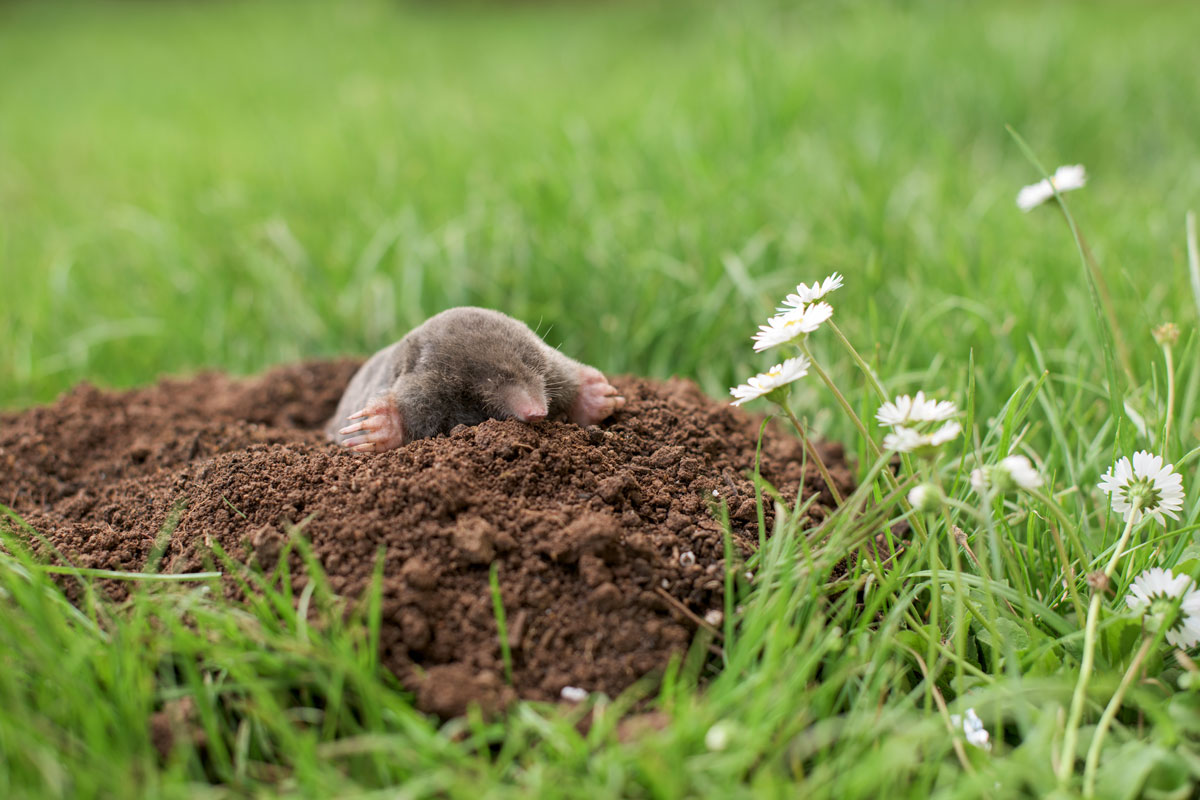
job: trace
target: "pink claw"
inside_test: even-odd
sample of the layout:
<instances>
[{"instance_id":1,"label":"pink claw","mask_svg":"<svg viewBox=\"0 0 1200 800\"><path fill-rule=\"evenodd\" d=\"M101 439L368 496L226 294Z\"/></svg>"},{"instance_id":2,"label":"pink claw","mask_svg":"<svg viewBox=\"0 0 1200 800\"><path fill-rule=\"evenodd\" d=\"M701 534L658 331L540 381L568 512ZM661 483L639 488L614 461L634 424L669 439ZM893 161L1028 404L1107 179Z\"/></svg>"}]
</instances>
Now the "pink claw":
<instances>
[{"instance_id":1,"label":"pink claw","mask_svg":"<svg viewBox=\"0 0 1200 800\"><path fill-rule=\"evenodd\" d=\"M358 452L367 453L380 452L398 447L404 444L404 426L399 410L389 399L379 399L373 401L365 408L349 416L348 420L360 420L339 430L339 435L344 436L356 434L340 441L340 445Z\"/></svg>"},{"instance_id":2,"label":"pink claw","mask_svg":"<svg viewBox=\"0 0 1200 800\"><path fill-rule=\"evenodd\" d=\"M625 398L619 395L616 388L610 385L604 375L594 368L585 366L580 371L580 388L569 412L570 420L582 426L596 424L625 406Z\"/></svg>"}]
</instances>

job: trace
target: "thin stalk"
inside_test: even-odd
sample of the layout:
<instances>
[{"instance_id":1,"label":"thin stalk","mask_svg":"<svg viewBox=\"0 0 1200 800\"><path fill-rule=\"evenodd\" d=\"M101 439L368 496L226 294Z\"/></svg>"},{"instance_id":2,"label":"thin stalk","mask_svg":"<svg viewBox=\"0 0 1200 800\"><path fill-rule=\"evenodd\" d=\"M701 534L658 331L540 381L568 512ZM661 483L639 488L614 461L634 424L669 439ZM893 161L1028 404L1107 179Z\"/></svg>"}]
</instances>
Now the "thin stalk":
<instances>
[{"instance_id":1,"label":"thin stalk","mask_svg":"<svg viewBox=\"0 0 1200 800\"><path fill-rule=\"evenodd\" d=\"M1175 379L1173 359L1173 347L1168 343L1164 343L1163 347L1167 376L1167 406L1163 437L1163 451L1166 452L1170 441L1170 432L1173 421L1175 402Z\"/></svg>"},{"instance_id":2,"label":"thin stalk","mask_svg":"<svg viewBox=\"0 0 1200 800\"><path fill-rule=\"evenodd\" d=\"M494 614L506 681L511 686L513 682L513 664L504 608L498 574L499 562L493 562L490 567L489 574L489 581L492 597Z\"/></svg>"},{"instance_id":3,"label":"thin stalk","mask_svg":"<svg viewBox=\"0 0 1200 800\"><path fill-rule=\"evenodd\" d=\"M1028 494L1039 502L1057 518L1067 533L1072 546L1076 552L1085 553L1086 551L1076 529L1076 524L1050 495L1037 489L1027 489ZM1068 566L1064 561L1064 570ZM1065 559L1065 550L1063 555Z\"/></svg>"},{"instance_id":4,"label":"thin stalk","mask_svg":"<svg viewBox=\"0 0 1200 800\"><path fill-rule=\"evenodd\" d=\"M1110 410L1113 417L1119 420L1125 417L1123 392L1117 377L1114 361L1113 344L1115 329L1111 322L1112 313L1106 313L1096 281L1094 266L1089 260L1079 229L1062 195L1028 144L1011 126L1005 126L1025 156L1050 184L1054 192L1055 198L1066 221L1082 263L1104 356L1105 369L1108 383Z\"/></svg>"},{"instance_id":5,"label":"thin stalk","mask_svg":"<svg viewBox=\"0 0 1200 800\"><path fill-rule=\"evenodd\" d=\"M1064 574L1067 586L1067 592L1072 602L1077 618L1083 618L1084 610L1076 584L1076 578L1068 556L1060 533L1053 520L1048 520L1047 525L1052 537L1059 559L1063 566Z\"/></svg>"},{"instance_id":6,"label":"thin stalk","mask_svg":"<svg viewBox=\"0 0 1200 800\"><path fill-rule=\"evenodd\" d=\"M1096 288L1113 334L1117 355L1123 370L1132 383L1134 379L1128 346L1120 329L1113 305L1110 291L1106 281L1082 232L1077 231L1078 240L1086 262L1092 274ZM1073 223L1061 201L1058 206L1070 224Z\"/></svg>"},{"instance_id":7,"label":"thin stalk","mask_svg":"<svg viewBox=\"0 0 1200 800\"><path fill-rule=\"evenodd\" d=\"M1194 212L1190 210L1186 213L1185 221L1189 272L1193 298L1199 313L1200 311L1200 247L1197 243L1196 217Z\"/></svg>"},{"instance_id":8,"label":"thin stalk","mask_svg":"<svg viewBox=\"0 0 1200 800\"><path fill-rule=\"evenodd\" d=\"M834 395L839 404L855 426L876 459L882 459L883 453L870 435L865 426L832 379L816 360L807 346L806 342L800 340L799 347L803 354L809 359L811 367ZM912 519L914 529L923 539L927 538L927 531L923 520L919 522L915 515ZM899 482L889 469L884 469L882 472L892 489L899 488ZM912 509L906 498L901 498L901 505L906 511Z\"/></svg>"},{"instance_id":9,"label":"thin stalk","mask_svg":"<svg viewBox=\"0 0 1200 800\"><path fill-rule=\"evenodd\" d=\"M1099 757L1103 741L1130 685L1140 670L1142 662L1150 650L1155 637L1146 637L1124 675L1121 682L1102 715L1098 724L1086 756L1084 779L1084 797L1090 798L1095 796L1095 783Z\"/></svg>"},{"instance_id":10,"label":"thin stalk","mask_svg":"<svg viewBox=\"0 0 1200 800\"><path fill-rule=\"evenodd\" d=\"M1085 630L1085 638L1079 678L1073 694L1065 731L1058 773L1059 785L1064 785L1073 771L1080 724L1087 688L1093 668L1099 613L1103 598L1102 590L1094 590L1089 607ZM1141 499L1136 496L1123 532L1104 572L1105 578L1110 578L1114 571L1134 528L1134 523L1141 506Z\"/></svg>"},{"instance_id":11,"label":"thin stalk","mask_svg":"<svg viewBox=\"0 0 1200 800\"><path fill-rule=\"evenodd\" d=\"M862 421L828 374L820 365L807 347L807 343L802 341L799 346L803 353L809 360L812 368L833 394L838 403L871 449L874 456L878 458L882 455L881 451L870 435Z\"/></svg>"},{"instance_id":12,"label":"thin stalk","mask_svg":"<svg viewBox=\"0 0 1200 800\"><path fill-rule=\"evenodd\" d=\"M932 689L933 695L944 722L951 736L952 746L961 765L967 773L973 775L975 771L967 756L955 729L951 722L947 706L943 697L935 684ZM917 652L909 648L910 652L916 660L924 676L927 685L932 685L932 677L928 667Z\"/></svg>"},{"instance_id":13,"label":"thin stalk","mask_svg":"<svg viewBox=\"0 0 1200 800\"><path fill-rule=\"evenodd\" d=\"M793 425L805 449L815 464L822 478L830 492L836 504L841 505L843 499L836 486L822 459L806 435L801 425L785 400L778 403L783 409Z\"/></svg>"},{"instance_id":14,"label":"thin stalk","mask_svg":"<svg viewBox=\"0 0 1200 800\"><path fill-rule=\"evenodd\" d=\"M834 333L836 337L851 356L874 390L881 400L885 401L889 399L884 389L869 366L831 318L826 323Z\"/></svg>"},{"instance_id":15,"label":"thin stalk","mask_svg":"<svg viewBox=\"0 0 1200 800\"><path fill-rule=\"evenodd\" d=\"M954 622L954 646L956 658L955 669L955 688L958 689L963 686L963 673L960 665L966 659L966 639L968 631L964 621L963 609L967 605L966 594L963 589L959 549L954 527L948 508L944 502L939 505L946 531L951 540L950 546L953 574L953 584L955 595ZM992 634L990 623L984 623ZM939 494L944 495L939 484ZM993 642L998 642L999 638L994 638Z\"/></svg>"}]
</instances>

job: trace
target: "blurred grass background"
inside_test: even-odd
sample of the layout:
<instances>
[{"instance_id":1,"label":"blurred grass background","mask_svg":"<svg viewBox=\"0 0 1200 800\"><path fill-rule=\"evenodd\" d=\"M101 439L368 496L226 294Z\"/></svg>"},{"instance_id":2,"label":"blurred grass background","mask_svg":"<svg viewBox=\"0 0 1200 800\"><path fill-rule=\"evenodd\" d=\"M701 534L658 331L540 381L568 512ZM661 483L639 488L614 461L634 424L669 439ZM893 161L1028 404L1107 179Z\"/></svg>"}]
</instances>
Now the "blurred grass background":
<instances>
[{"instance_id":1,"label":"blurred grass background","mask_svg":"<svg viewBox=\"0 0 1200 800\"><path fill-rule=\"evenodd\" d=\"M841 270L848 285L832 297L838 321L892 390L944 389L967 410L966 467L1006 454L1015 437L1035 456L1084 540L1063 557L1078 584L1116 536L1106 503L1089 489L1111 462L1117 423L1107 402L1103 357L1078 255L1056 210L1016 211L1015 192L1038 177L1003 127L1013 124L1047 164L1085 163L1091 182L1067 198L1112 288L1120 328L1134 353L1128 405L1150 421L1136 442L1152 447L1163 421L1160 361L1149 328L1169 318L1183 327L1176 434L1161 450L1174 460L1194 446L1200 392L1194 305L1185 270L1184 211L1200 206L1199 3L670 2L461 3L148 1L0 4L0 408L43 402L82 379L120 387L209 366L247 373L281 361L376 350L444 306L476 302L522 317L568 353L610 371L695 377L715 396L771 359L752 355L749 335L789 288ZM771 542L723 671L697 693L695 660L655 701L672 722L660 735L624 739L619 705L582 735L571 716L523 704L503 720L436 723L418 716L375 663L367 626L335 617L313 626L288 595L252 612L190 592L139 591L127 607L70 606L38 565L0 547L0 796L366 796L373 788L418 797L791 796L800 780L811 797L1049 796L1066 699L1076 683L1080 636L1039 503L1000 520L1013 557L984 597L938 584L945 530L883 578L865 604L823 602L843 553L832 536L814 573L800 513ZM1152 678L1129 695L1137 715L1105 753L1100 796L1188 796L1199 773L1200 695L1158 659ZM994 765L970 751L951 769L952 740L932 701L939 685L958 706L978 704L997 743ZM1194 570L1199 505L1190 479L1185 527L1140 543L1119 581L1150 565ZM196 704L209 744L159 759L146 732L149 714L184 700ZM1108 698L1142 623L1117 609L1092 683ZM828 334L810 343L866 417L876 402ZM852 430L814 379L799 385L796 408L833 437ZM948 683L950 634L979 657ZM718 723L733 731L727 751L705 742ZM986 630L960 625L968 599ZM987 600L1001 586L1021 610ZM838 536L876 522L852 516Z\"/></svg>"},{"instance_id":2,"label":"blurred grass background","mask_svg":"<svg viewBox=\"0 0 1200 800\"><path fill-rule=\"evenodd\" d=\"M1186 279L1183 217L1200 199L1197 3L920 3L646 2L450 4L251 2L11 3L0 12L0 407L44 402L81 379L120 387L206 366L249 372L280 361L378 349L444 306L481 303L523 318L570 354L610 371L693 376L714 394L770 362L748 351L753 328L790 286L841 270L849 284L837 297L838 321L865 351L875 346L897 390L924 381L960 388L969 352L988 365L978 390L986 402L1004 397L1029 370L1031 336L1066 374L1102 374L1081 269L1061 220L1050 209L1023 216L1012 204L1017 188L1038 178L1006 132L1006 122L1020 130L1047 163L1086 163L1092 183L1069 198L1113 289L1140 364L1154 355L1149 326L1194 314Z\"/></svg>"}]
</instances>

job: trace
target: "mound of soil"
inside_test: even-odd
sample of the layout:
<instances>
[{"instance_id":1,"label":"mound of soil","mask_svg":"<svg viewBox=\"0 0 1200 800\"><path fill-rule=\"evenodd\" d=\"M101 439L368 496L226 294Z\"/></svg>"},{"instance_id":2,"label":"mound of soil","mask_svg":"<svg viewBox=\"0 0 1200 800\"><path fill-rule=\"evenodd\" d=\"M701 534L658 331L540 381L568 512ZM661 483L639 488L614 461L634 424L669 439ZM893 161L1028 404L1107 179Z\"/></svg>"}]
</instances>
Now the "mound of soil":
<instances>
[{"instance_id":1,"label":"mound of soil","mask_svg":"<svg viewBox=\"0 0 1200 800\"><path fill-rule=\"evenodd\" d=\"M759 541L751 481L758 420L704 396L692 382L617 378L628 406L605 424L584 429L567 423L491 421L379 455L361 457L326 442L320 432L358 363L339 360L287 366L248 380L210 373L127 392L107 392L82 384L50 406L0 416L0 498L40 531L74 566L142 571L172 511L179 516L157 569L182 573L206 568L211 543L264 569L275 567L291 526L305 520L303 531L337 594L356 599L369 584L379 551L385 553L382 659L415 694L418 708L444 716L458 715L471 700L493 708L513 698L556 699L566 685L615 695L686 647L700 619L722 606L725 546L713 506L727 504L737 547L748 554ZM809 515L819 522L832 500L812 465L802 470L800 444L791 436L775 435L765 441L762 474L786 494L820 494ZM491 563L497 562L514 663L514 685L505 685L489 580ZM853 485L839 445L820 446L843 494ZM303 586L302 562L293 552L289 566ZM128 588L122 581L105 586L117 597Z\"/></svg>"}]
</instances>

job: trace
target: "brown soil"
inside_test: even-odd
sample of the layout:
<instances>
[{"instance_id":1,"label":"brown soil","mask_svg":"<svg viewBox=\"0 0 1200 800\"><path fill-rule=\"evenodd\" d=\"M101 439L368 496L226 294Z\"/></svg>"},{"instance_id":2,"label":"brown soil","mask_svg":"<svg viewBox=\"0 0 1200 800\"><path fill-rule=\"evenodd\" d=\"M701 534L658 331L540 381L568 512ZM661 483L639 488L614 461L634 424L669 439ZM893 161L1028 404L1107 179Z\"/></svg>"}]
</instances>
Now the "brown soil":
<instances>
[{"instance_id":1,"label":"brown soil","mask_svg":"<svg viewBox=\"0 0 1200 800\"><path fill-rule=\"evenodd\" d=\"M418 707L445 716L460 714L471 700L493 707L513 697L505 682L488 578L490 564L497 561L514 662L514 691L524 698L556 699L565 685L616 694L688 646L698 618L722 607L725 550L714 504L728 504L736 546L748 554L759 541L751 480L758 422L749 415L706 397L691 382L617 378L629 405L600 427L493 420L376 456L356 456L326 442L320 431L357 363L340 361L287 366L250 380L210 373L127 392L107 392L82 384L48 407L0 416L0 500L15 509L77 567L143 570L172 508L183 507L158 569L169 572L195 571L211 563L210 542L267 570L275 565L292 524L308 519L303 530L336 593L354 599L368 586L378 551L385 552L382 659L415 693ZM779 435L765 441L762 473L786 494L822 492L810 514L818 521L832 500L812 467L802 475L800 446L792 437ZM852 487L840 447L823 444L823 455L844 493ZM105 586L119 596L125 582ZM293 553L293 575L303 566Z\"/></svg>"}]
</instances>

